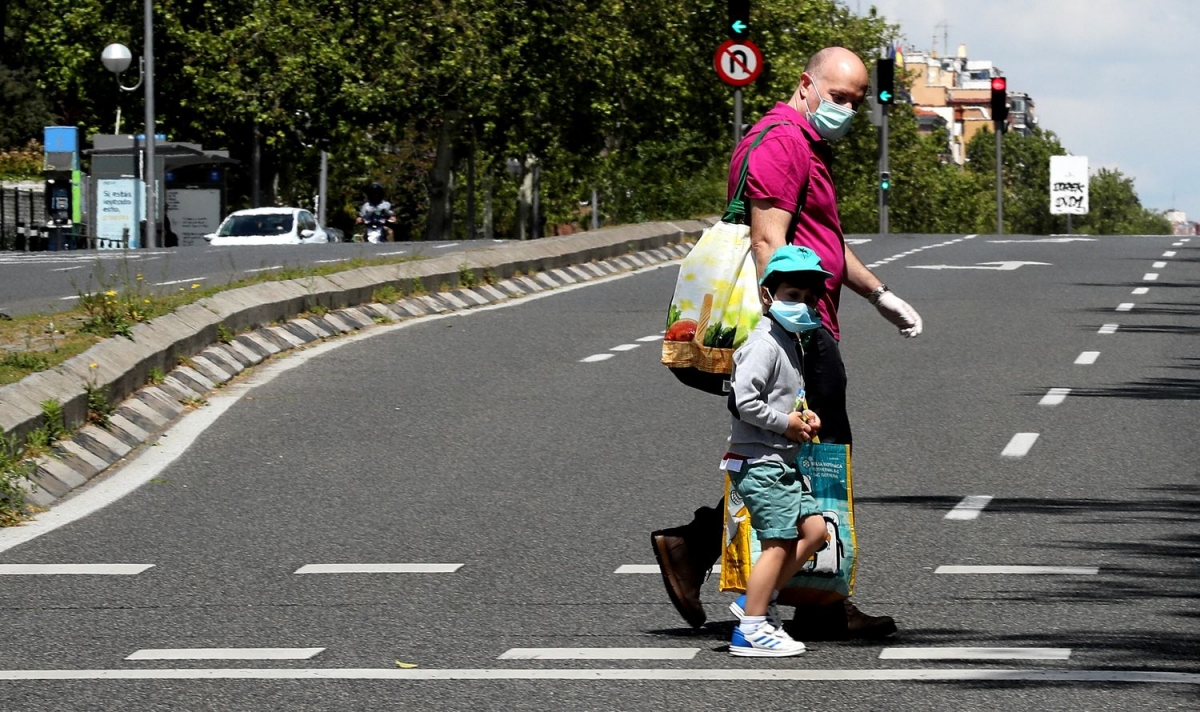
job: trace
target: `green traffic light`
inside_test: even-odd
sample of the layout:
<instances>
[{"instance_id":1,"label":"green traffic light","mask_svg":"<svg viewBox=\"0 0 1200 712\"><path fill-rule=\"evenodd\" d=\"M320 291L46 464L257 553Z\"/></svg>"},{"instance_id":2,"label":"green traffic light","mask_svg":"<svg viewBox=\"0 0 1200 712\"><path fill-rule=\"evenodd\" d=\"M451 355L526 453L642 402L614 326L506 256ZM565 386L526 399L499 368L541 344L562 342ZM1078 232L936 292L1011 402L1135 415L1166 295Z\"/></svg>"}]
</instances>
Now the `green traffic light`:
<instances>
[{"instance_id":1,"label":"green traffic light","mask_svg":"<svg viewBox=\"0 0 1200 712\"><path fill-rule=\"evenodd\" d=\"M881 188L884 190L889 190L890 188L890 181L885 180L881 182Z\"/></svg>"}]
</instances>

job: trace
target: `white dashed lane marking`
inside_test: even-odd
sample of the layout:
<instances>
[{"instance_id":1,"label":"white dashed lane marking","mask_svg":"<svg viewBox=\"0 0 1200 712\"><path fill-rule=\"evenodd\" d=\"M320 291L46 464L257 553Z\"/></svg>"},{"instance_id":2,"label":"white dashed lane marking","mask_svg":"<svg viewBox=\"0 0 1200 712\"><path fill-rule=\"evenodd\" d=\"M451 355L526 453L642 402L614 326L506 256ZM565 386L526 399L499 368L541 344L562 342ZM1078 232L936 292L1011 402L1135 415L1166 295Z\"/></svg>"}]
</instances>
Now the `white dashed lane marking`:
<instances>
[{"instance_id":1,"label":"white dashed lane marking","mask_svg":"<svg viewBox=\"0 0 1200 712\"><path fill-rule=\"evenodd\" d=\"M700 652L700 648L513 648L500 655L497 659L506 660L691 660Z\"/></svg>"},{"instance_id":2,"label":"white dashed lane marking","mask_svg":"<svg viewBox=\"0 0 1200 712\"><path fill-rule=\"evenodd\" d=\"M1143 281L1154 281L1158 280L1159 274L1157 273L1146 273L1143 277Z\"/></svg>"},{"instance_id":3,"label":"white dashed lane marking","mask_svg":"<svg viewBox=\"0 0 1200 712\"><path fill-rule=\"evenodd\" d=\"M1066 398L1070 392L1071 388L1051 388L1043 398L1039 401L1039 405L1044 406L1055 406L1061 404Z\"/></svg>"},{"instance_id":4,"label":"white dashed lane marking","mask_svg":"<svg viewBox=\"0 0 1200 712\"><path fill-rule=\"evenodd\" d=\"M326 649L324 648L183 648L179 649L140 649L124 659L128 661L153 660L300 660L311 659Z\"/></svg>"},{"instance_id":5,"label":"white dashed lane marking","mask_svg":"<svg viewBox=\"0 0 1200 712\"><path fill-rule=\"evenodd\" d=\"M1144 295L1148 293L1149 289L1148 287L1137 287L1132 292L1133 295Z\"/></svg>"},{"instance_id":6,"label":"white dashed lane marking","mask_svg":"<svg viewBox=\"0 0 1200 712\"><path fill-rule=\"evenodd\" d=\"M1091 365L1096 362L1100 354L1098 351L1085 351L1078 356L1074 363L1076 365Z\"/></svg>"},{"instance_id":7,"label":"white dashed lane marking","mask_svg":"<svg viewBox=\"0 0 1200 712\"><path fill-rule=\"evenodd\" d=\"M978 237L976 234L966 235L966 236L943 242L915 248L877 261L866 265L869 268L874 268L885 265L900 258L914 254L922 251L955 244Z\"/></svg>"},{"instance_id":8,"label":"white dashed lane marking","mask_svg":"<svg viewBox=\"0 0 1200 712\"><path fill-rule=\"evenodd\" d=\"M1103 324L1098 331L1098 334L1107 335L1116 333L1120 325L1114 324Z\"/></svg>"},{"instance_id":9,"label":"white dashed lane marking","mask_svg":"<svg viewBox=\"0 0 1200 712\"><path fill-rule=\"evenodd\" d=\"M153 564L5 564L0 566L0 575L136 575L153 567Z\"/></svg>"},{"instance_id":10,"label":"white dashed lane marking","mask_svg":"<svg viewBox=\"0 0 1200 712\"><path fill-rule=\"evenodd\" d=\"M1165 251L1162 256L1165 258L1172 258L1176 256L1176 251Z\"/></svg>"},{"instance_id":11,"label":"white dashed lane marking","mask_svg":"<svg viewBox=\"0 0 1200 712\"><path fill-rule=\"evenodd\" d=\"M970 520L977 519L982 511L990 502L993 498L988 495L973 495L964 497L956 506L945 515L944 519L955 520Z\"/></svg>"},{"instance_id":12,"label":"white dashed lane marking","mask_svg":"<svg viewBox=\"0 0 1200 712\"><path fill-rule=\"evenodd\" d=\"M1120 312L1127 312L1131 311L1134 307L1134 303L1121 303L1116 307L1115 311Z\"/></svg>"},{"instance_id":13,"label":"white dashed lane marking","mask_svg":"<svg viewBox=\"0 0 1200 712\"><path fill-rule=\"evenodd\" d=\"M1002 451L1001 456L1007 458L1020 458L1025 456L1039 437L1039 433L1017 433L1012 438L1006 447Z\"/></svg>"},{"instance_id":14,"label":"white dashed lane marking","mask_svg":"<svg viewBox=\"0 0 1200 712\"><path fill-rule=\"evenodd\" d=\"M658 574L660 571L658 564L629 564L619 566L614 572L614 574ZM713 566L712 571L713 574L719 574L722 567L718 564Z\"/></svg>"},{"instance_id":15,"label":"white dashed lane marking","mask_svg":"<svg viewBox=\"0 0 1200 712\"><path fill-rule=\"evenodd\" d=\"M637 348L641 343L662 342L665 332L655 335L649 335L636 339L634 343L621 344L610 348L610 353L606 353L596 354L580 359L580 363L594 363L604 361L610 359L617 353L632 351Z\"/></svg>"},{"instance_id":16,"label":"white dashed lane marking","mask_svg":"<svg viewBox=\"0 0 1200 712\"><path fill-rule=\"evenodd\" d=\"M249 273L255 273L269 271L283 268L283 265L275 265L277 266L261 267L262 268L248 269L244 270L244 272Z\"/></svg>"},{"instance_id":17,"label":"white dashed lane marking","mask_svg":"<svg viewBox=\"0 0 1200 712\"><path fill-rule=\"evenodd\" d=\"M1162 261L1152 263L1152 269L1161 269L1166 267L1168 263Z\"/></svg>"},{"instance_id":18,"label":"white dashed lane marking","mask_svg":"<svg viewBox=\"0 0 1200 712\"><path fill-rule=\"evenodd\" d=\"M934 574L959 575L1098 575L1099 567L1040 566L1024 565L943 565L937 567Z\"/></svg>"},{"instance_id":19,"label":"white dashed lane marking","mask_svg":"<svg viewBox=\"0 0 1200 712\"><path fill-rule=\"evenodd\" d=\"M181 279L161 282L155 283L155 286L169 286L178 284L195 283L206 280L206 277L194 277L196 278Z\"/></svg>"},{"instance_id":20,"label":"white dashed lane marking","mask_svg":"<svg viewBox=\"0 0 1200 712\"><path fill-rule=\"evenodd\" d=\"M384 563L366 564L313 564L305 565L295 571L294 574L347 574L370 573L454 573L464 565L460 563L443 564L429 563L398 563L388 564Z\"/></svg>"},{"instance_id":21,"label":"white dashed lane marking","mask_svg":"<svg viewBox=\"0 0 1200 712\"><path fill-rule=\"evenodd\" d=\"M1062 661L1070 658L1071 648L994 648L972 647L934 647L930 648L910 647L888 647L881 651L879 659L902 660L1051 660Z\"/></svg>"}]
</instances>

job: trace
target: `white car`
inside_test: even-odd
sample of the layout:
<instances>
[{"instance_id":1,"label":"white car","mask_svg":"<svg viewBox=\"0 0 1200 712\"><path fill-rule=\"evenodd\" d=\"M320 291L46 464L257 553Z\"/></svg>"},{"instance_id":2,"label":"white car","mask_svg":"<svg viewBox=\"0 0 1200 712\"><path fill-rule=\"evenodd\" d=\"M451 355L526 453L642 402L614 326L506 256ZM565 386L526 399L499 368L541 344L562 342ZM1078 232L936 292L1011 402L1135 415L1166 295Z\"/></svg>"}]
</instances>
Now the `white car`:
<instances>
[{"instance_id":1,"label":"white car","mask_svg":"<svg viewBox=\"0 0 1200 712\"><path fill-rule=\"evenodd\" d=\"M225 218L216 233L204 236L212 246L242 245L274 245L320 243L334 242L336 238L318 224L310 212L304 209L275 207L271 208L258 208L236 211Z\"/></svg>"}]
</instances>

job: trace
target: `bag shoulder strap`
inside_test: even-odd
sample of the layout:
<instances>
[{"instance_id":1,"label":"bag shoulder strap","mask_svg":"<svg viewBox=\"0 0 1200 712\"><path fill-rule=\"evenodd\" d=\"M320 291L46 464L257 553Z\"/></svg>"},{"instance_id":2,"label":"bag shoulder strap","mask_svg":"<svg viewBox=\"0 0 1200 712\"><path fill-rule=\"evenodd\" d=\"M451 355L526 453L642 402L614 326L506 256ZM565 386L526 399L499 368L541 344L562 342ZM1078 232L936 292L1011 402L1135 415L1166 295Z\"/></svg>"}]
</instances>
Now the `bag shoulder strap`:
<instances>
[{"instance_id":1,"label":"bag shoulder strap","mask_svg":"<svg viewBox=\"0 0 1200 712\"><path fill-rule=\"evenodd\" d=\"M752 151L761 144L771 129L788 122L777 122L768 125L762 129L748 149L742 163L740 170L738 182L722 219L725 222L738 223L744 220L746 215L746 209L743 196L748 177L749 161Z\"/></svg>"},{"instance_id":2,"label":"bag shoulder strap","mask_svg":"<svg viewBox=\"0 0 1200 712\"><path fill-rule=\"evenodd\" d=\"M760 145L770 130L776 126L791 123L784 121L770 124L763 128L748 149L742 163L736 188L722 219L723 222L740 223L745 221L747 213L744 197L745 187L748 179L749 161L753 149ZM797 202L797 207L789 227L789 242L795 231L801 213L806 203L809 184L808 175L802 182Z\"/></svg>"}]
</instances>

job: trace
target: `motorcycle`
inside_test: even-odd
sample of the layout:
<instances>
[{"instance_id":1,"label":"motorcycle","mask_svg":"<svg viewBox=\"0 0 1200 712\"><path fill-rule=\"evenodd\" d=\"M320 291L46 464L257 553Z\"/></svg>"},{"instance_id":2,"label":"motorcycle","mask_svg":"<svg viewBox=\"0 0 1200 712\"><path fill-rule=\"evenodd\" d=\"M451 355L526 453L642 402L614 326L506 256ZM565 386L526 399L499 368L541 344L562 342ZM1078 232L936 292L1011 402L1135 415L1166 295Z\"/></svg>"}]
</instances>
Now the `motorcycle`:
<instances>
[{"instance_id":1,"label":"motorcycle","mask_svg":"<svg viewBox=\"0 0 1200 712\"><path fill-rule=\"evenodd\" d=\"M382 216L374 215L364 219L364 233L365 241L372 243L380 243L385 241L386 237L386 222Z\"/></svg>"}]
</instances>

